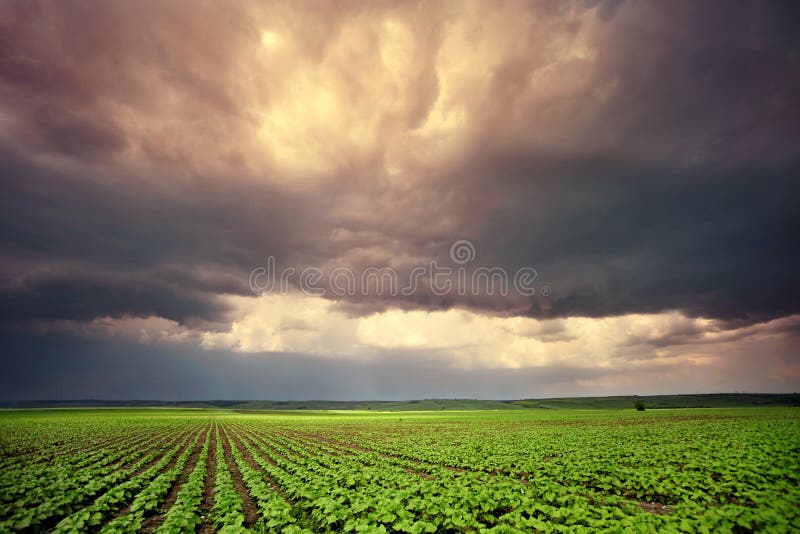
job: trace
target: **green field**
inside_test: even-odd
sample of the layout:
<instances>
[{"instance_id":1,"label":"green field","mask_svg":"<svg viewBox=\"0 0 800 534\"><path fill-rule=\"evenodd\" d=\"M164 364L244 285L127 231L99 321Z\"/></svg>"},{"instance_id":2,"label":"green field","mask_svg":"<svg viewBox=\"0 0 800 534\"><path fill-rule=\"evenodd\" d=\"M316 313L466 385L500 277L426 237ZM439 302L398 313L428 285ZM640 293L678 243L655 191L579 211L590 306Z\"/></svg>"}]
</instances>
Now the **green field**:
<instances>
[{"instance_id":1,"label":"green field","mask_svg":"<svg viewBox=\"0 0 800 534\"><path fill-rule=\"evenodd\" d=\"M372 411L242 413L223 409L127 408L36 410L0 411L0 531L113 532L545 532L549 531L728 532L800 532L800 408L752 408L633 410L544 410L376 412Z\"/></svg>"}]
</instances>

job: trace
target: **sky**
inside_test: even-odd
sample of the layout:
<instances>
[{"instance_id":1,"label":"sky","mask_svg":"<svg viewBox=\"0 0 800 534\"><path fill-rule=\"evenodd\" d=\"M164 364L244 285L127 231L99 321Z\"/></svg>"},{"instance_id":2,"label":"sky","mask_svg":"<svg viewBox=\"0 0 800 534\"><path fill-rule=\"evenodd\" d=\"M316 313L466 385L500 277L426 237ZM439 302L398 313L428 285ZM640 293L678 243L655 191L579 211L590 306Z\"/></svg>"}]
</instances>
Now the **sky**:
<instances>
[{"instance_id":1,"label":"sky","mask_svg":"<svg viewBox=\"0 0 800 534\"><path fill-rule=\"evenodd\" d=\"M726 392L790 392L800 390L800 249L797 245L800 159L800 12L795 2L462 1L406 2L10 1L0 5L0 400L63 399L331 399L494 398Z\"/></svg>"}]
</instances>

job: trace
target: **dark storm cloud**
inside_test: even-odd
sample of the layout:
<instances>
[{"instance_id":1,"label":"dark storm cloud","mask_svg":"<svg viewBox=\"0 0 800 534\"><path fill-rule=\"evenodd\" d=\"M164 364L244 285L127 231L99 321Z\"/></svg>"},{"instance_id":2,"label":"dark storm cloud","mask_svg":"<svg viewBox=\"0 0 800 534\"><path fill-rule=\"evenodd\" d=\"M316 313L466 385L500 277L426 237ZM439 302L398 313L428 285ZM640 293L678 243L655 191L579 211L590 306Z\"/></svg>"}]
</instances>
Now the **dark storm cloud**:
<instances>
[{"instance_id":1,"label":"dark storm cloud","mask_svg":"<svg viewBox=\"0 0 800 534\"><path fill-rule=\"evenodd\" d=\"M623 349L624 357L632 356L636 359L653 359L657 357L656 353L642 349L652 348L659 349L684 345L696 346L724 343L734 343L743 340L752 340L759 337L774 337L786 340L788 344L797 343L800 336L800 316L794 315L765 323L756 324L737 329L726 329L724 325L701 326L695 323L679 324L665 331L653 332L646 335L631 335L624 344L624 348L632 348L636 350Z\"/></svg>"},{"instance_id":2,"label":"dark storm cloud","mask_svg":"<svg viewBox=\"0 0 800 534\"><path fill-rule=\"evenodd\" d=\"M508 99L493 103L490 123L460 175L475 176L474 189L502 199L486 218L490 223L475 241L495 262L511 267L535 265L543 282L553 286L553 298L535 300L529 312L536 316L599 316L678 309L688 314L744 321L763 320L796 312L800 306L800 287L794 274L798 265L796 203L800 165L800 43L791 21L798 21L796 3L745 2L732 9L724 2L683 3L639 3L616 14L596 67L595 86L612 86L611 97L603 101L587 92L579 102L557 102L575 113L582 128L568 131L575 143L553 150L532 150L519 141L541 121L553 120L546 113L517 122L510 117ZM526 76L525 68L513 72L518 79Z\"/></svg>"},{"instance_id":3,"label":"dark storm cloud","mask_svg":"<svg viewBox=\"0 0 800 534\"><path fill-rule=\"evenodd\" d=\"M184 323L190 323L194 320L211 320L223 318L227 307L214 299L212 294L191 290L191 284L169 284L155 276L126 272L105 273L66 269L58 272L49 271L32 273L17 281L15 285L0 292L0 321L14 323L32 320L41 321L68 319L79 321L89 321L97 317L158 316Z\"/></svg>"},{"instance_id":4,"label":"dark storm cloud","mask_svg":"<svg viewBox=\"0 0 800 534\"><path fill-rule=\"evenodd\" d=\"M458 4L337 5L300 5L286 10L253 4L8 2L0 14L0 93L3 97L1 218L3 318L12 321L158 315L179 321L224 319L226 309L214 298L223 293L248 295L247 274L270 254L299 269L307 266L394 267L404 275L421 260L446 259L450 242L463 237L477 242L479 265L534 266L554 295L528 302L487 297L437 296L424 289L400 301L370 294L341 304L354 314L367 314L394 305L428 310L462 306L490 312L526 314L542 317L601 316L679 309L689 314L747 323L799 312L796 236L800 72L793 3L767 2L645 2L509 3L471 15ZM383 17L408 25L414 52L380 55ZM262 27L291 34L288 56L262 58ZM406 68L389 89L370 86L386 65ZM385 169L394 149L411 179L394 183ZM428 119L445 130L417 144L403 135L424 130ZM364 117L369 143L347 129ZM307 163L324 178L297 180ZM452 139L455 147L427 160L427 153ZM513 22L520 39L505 40L505 25ZM447 131L448 118L462 113L464 123ZM469 67L447 64L461 57L470 59ZM327 113L340 123L313 122ZM309 91L308 101L287 97ZM307 119L308 129L291 129Z\"/></svg>"},{"instance_id":5,"label":"dark storm cloud","mask_svg":"<svg viewBox=\"0 0 800 534\"><path fill-rule=\"evenodd\" d=\"M125 146L125 140L122 132L111 123L99 121L91 118L87 119L47 106L42 106L36 110L34 117L34 123L44 149L62 153L77 157L90 157L97 154L113 153L122 150Z\"/></svg>"},{"instance_id":6,"label":"dark storm cloud","mask_svg":"<svg viewBox=\"0 0 800 534\"><path fill-rule=\"evenodd\" d=\"M0 180L5 194L0 199L0 232L4 261L0 271L1 320L15 322L64 319L90 320L96 317L160 316L180 322L196 319L214 320L223 318L227 307L215 299L220 293L252 295L247 284L248 266L260 263L267 252L291 258L290 243L302 244L302 238L293 235L293 229L302 230L302 222L289 226L285 196L264 187L258 201L252 201L253 189L246 191L230 187L200 192L195 188L185 194L178 185L172 192L137 183L125 188L123 175L107 182L55 171L28 163L6 152L0 163ZM300 214L305 208L293 202L292 213Z\"/></svg>"},{"instance_id":7,"label":"dark storm cloud","mask_svg":"<svg viewBox=\"0 0 800 534\"><path fill-rule=\"evenodd\" d=\"M727 167L783 161L795 158L800 116L797 97L800 86L800 59L797 34L792 28L798 19L797 5L791 2L743 2L734 9L724 2L687 2L670 5L658 3L637 5L643 15L641 31L619 32L611 42L604 70L616 76L621 86L606 117L611 128L620 128L628 143L647 152L644 144L661 144L670 160L681 163L705 163Z\"/></svg>"},{"instance_id":8,"label":"dark storm cloud","mask_svg":"<svg viewBox=\"0 0 800 534\"><path fill-rule=\"evenodd\" d=\"M516 174L516 178L502 185L510 200L492 216L493 224L477 246L497 244L498 260L511 266L536 265L543 280L554 288L545 309L537 302L531 311L534 315L565 316L576 315L599 316L678 309L690 315L736 320L763 320L796 312L800 306L800 291L795 274L800 255L793 245L799 231L794 200L800 191L796 176L796 163L767 168L715 171L702 168L673 171L665 167L635 166L598 157L549 165L536 161L527 169L520 164L494 172Z\"/></svg>"}]
</instances>

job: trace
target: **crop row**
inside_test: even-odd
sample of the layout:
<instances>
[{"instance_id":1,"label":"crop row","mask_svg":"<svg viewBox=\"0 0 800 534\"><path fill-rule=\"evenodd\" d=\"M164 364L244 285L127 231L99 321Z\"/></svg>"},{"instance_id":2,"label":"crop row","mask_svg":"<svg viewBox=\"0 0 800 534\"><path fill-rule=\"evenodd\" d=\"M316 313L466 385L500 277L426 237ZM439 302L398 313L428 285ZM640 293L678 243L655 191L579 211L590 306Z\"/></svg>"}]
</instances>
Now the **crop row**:
<instances>
[{"instance_id":1,"label":"crop row","mask_svg":"<svg viewBox=\"0 0 800 534\"><path fill-rule=\"evenodd\" d=\"M111 455L114 463L103 462L72 472L61 471L49 483L39 480L41 491L34 491L27 497L20 499L13 505L17 512L9 515L7 519L0 523L0 530L9 529L17 530L39 526L49 526L55 519L71 514L81 506L85 501L106 490L115 491L127 482L140 469L161 455L160 438L155 436L145 444L137 443L133 447ZM36 483L35 479L24 479L19 483L26 487Z\"/></svg>"},{"instance_id":2,"label":"crop row","mask_svg":"<svg viewBox=\"0 0 800 534\"><path fill-rule=\"evenodd\" d=\"M601 528L613 525L622 528L658 528L664 530L788 529L797 523L798 447L787 425L774 427L773 441L749 444L744 438L765 435L753 430L753 421L747 421L748 428L739 431L737 448L720 458L696 453L717 443L685 435L687 430L730 440L730 426L743 425L737 418L719 420L667 421L659 425L589 425L579 433L562 425L551 429L505 428L493 435L482 432L465 433L462 428L400 434L393 440L385 439L386 426L373 438L363 424L358 430L319 426L314 434L279 425L239 424L238 430L249 436L260 450L250 451L256 460L259 454L269 458L263 468L303 509L314 495L293 492L291 475L301 479L310 472L308 484L322 484L322 495L334 496L342 487L349 492L341 502L326 502L327 519L337 518L328 526L313 522L313 510L307 514L316 528L348 528L354 516L363 520L375 506L362 509L353 503L352 494L369 495L373 504L391 502L384 496L415 487L425 488L426 502L437 501L447 510L455 509L461 523L466 517L476 529L503 525L522 529ZM630 442L661 445L655 449L673 450L659 441L670 436L692 458L676 468L659 471L653 459L641 463L642 451L630 452ZM482 513L470 515L477 507L470 503L460 507L448 485L466 488L485 503L498 503ZM414 515L414 520L449 528L449 519L426 511ZM391 523L367 522L371 527L402 530L409 526L397 520ZM403 502L403 510L415 511L414 491ZM378 470L378 481L368 478L371 466ZM573 436L569 442L559 438L555 431ZM337 473L326 484L326 470ZM540 434L554 438L550 443L543 442ZM540 447L550 454L535 454ZM495 448L488 451L484 445L488 442ZM585 442L590 436L596 440L593 444ZM391 492L379 493L381 485ZM769 465L767 454L775 457ZM406 477L415 472L417 479ZM530 456L523 447L532 449Z\"/></svg>"},{"instance_id":3,"label":"crop row","mask_svg":"<svg viewBox=\"0 0 800 534\"><path fill-rule=\"evenodd\" d=\"M102 534L119 533L130 533L139 531L146 516L150 513L155 512L188 462L203 432L197 432L175 462L151 481L138 493L127 511L103 526L100 531Z\"/></svg>"},{"instance_id":4,"label":"crop row","mask_svg":"<svg viewBox=\"0 0 800 534\"><path fill-rule=\"evenodd\" d=\"M204 482L206 474L206 463L211 436L211 432L207 431L204 443L194 468L185 483L177 494L176 501L169 509L162 524L158 528L156 532L164 534L193 533L197 525L201 523L199 508L203 498L204 490Z\"/></svg>"},{"instance_id":5,"label":"crop row","mask_svg":"<svg viewBox=\"0 0 800 534\"><path fill-rule=\"evenodd\" d=\"M537 532L652 531L667 532L800 531L800 428L797 410L676 415L553 415L409 416L202 415L154 416L90 420L84 428L77 419L55 417L61 440L35 417L15 419L0 435L0 531L189 533L215 530L222 533L271 532L298 534L345 532ZM42 459L62 445L67 455L49 464ZM77 448L76 435L87 439L85 451Z\"/></svg>"},{"instance_id":6,"label":"crop row","mask_svg":"<svg viewBox=\"0 0 800 534\"><path fill-rule=\"evenodd\" d=\"M164 469L180 451L186 448L186 439L195 429L181 434L169 443L170 448L163 454L153 453L158 459L154 462L148 457L149 462L145 463L129 478L100 496L90 505L77 511L59 522L55 529L56 533L79 532L90 527L96 527L102 524L109 515L121 508Z\"/></svg>"}]
</instances>

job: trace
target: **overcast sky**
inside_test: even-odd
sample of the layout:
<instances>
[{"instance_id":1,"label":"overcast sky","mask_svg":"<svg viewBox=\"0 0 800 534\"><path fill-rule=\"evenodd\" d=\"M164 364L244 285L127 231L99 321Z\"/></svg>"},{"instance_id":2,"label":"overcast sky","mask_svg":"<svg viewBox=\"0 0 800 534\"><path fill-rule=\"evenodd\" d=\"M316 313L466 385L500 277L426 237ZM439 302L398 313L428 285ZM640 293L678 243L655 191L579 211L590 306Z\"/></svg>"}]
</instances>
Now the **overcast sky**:
<instances>
[{"instance_id":1,"label":"overcast sky","mask_svg":"<svg viewBox=\"0 0 800 534\"><path fill-rule=\"evenodd\" d=\"M0 399L395 399L428 397L511 398L550 396L800 390L800 253L797 244L800 159L800 13L795 2L636 2L592 0L548 2L201 2L187 1L0 2ZM481 270L507 274L508 292L497 279L460 292L455 284ZM264 290L271 259L276 273L292 273L285 288ZM401 291L388 291L364 272L394 273ZM452 289L443 291L432 275L431 265L452 269ZM341 292L338 277L351 272L354 286ZM529 274L524 292L513 285L519 272Z\"/></svg>"}]
</instances>

